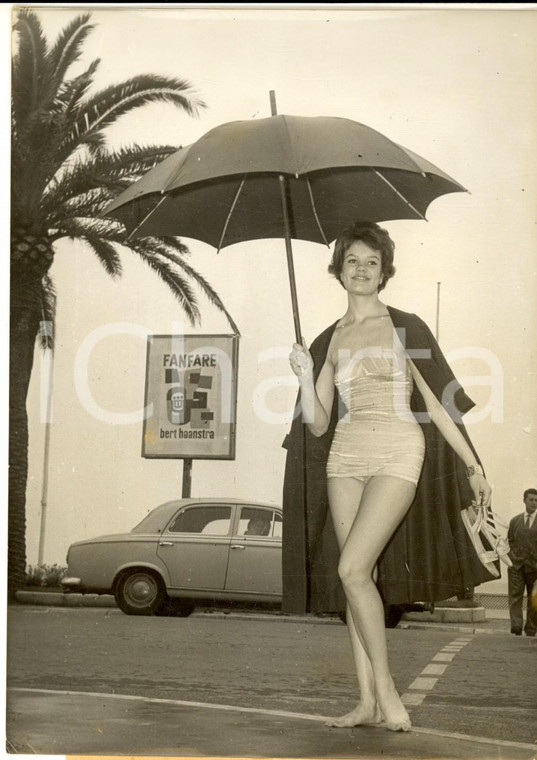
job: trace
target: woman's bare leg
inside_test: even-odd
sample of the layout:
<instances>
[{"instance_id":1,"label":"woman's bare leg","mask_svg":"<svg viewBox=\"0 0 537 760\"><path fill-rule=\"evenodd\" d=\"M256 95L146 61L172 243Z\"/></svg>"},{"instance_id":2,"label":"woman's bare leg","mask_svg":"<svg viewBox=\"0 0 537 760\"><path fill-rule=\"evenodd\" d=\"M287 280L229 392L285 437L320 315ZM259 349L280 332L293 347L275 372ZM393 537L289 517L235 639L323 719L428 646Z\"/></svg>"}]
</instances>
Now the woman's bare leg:
<instances>
[{"instance_id":1,"label":"woman's bare leg","mask_svg":"<svg viewBox=\"0 0 537 760\"><path fill-rule=\"evenodd\" d=\"M387 651L383 603L372 576L378 558L410 506L415 495L415 487L409 482L393 477L379 476L371 479L363 490L357 513L342 550L340 561L340 574L356 629L369 658L373 674L377 701L389 730L410 730L409 716L396 691L389 669ZM345 503L350 498L351 490L344 482L331 485L332 497L335 501L335 523L340 512L345 515L349 510Z\"/></svg>"},{"instance_id":2,"label":"woman's bare leg","mask_svg":"<svg viewBox=\"0 0 537 760\"><path fill-rule=\"evenodd\" d=\"M333 727L347 727L361 725L370 725L382 723L382 714L377 702L374 677L370 661L353 621L351 607L347 603L347 626L351 642L351 646L360 690L360 700L354 709L340 717L328 719L325 725Z\"/></svg>"},{"instance_id":3,"label":"woman's bare leg","mask_svg":"<svg viewBox=\"0 0 537 760\"><path fill-rule=\"evenodd\" d=\"M347 603L347 614L346 619L360 691L360 700L356 707L346 715L326 721L328 726L340 727L380 723L382 719L376 700L375 686L373 672L369 659L354 623L351 607ZM344 546L357 513L358 508L365 484L353 478L328 479L328 487L332 518L340 551Z\"/></svg>"}]
</instances>

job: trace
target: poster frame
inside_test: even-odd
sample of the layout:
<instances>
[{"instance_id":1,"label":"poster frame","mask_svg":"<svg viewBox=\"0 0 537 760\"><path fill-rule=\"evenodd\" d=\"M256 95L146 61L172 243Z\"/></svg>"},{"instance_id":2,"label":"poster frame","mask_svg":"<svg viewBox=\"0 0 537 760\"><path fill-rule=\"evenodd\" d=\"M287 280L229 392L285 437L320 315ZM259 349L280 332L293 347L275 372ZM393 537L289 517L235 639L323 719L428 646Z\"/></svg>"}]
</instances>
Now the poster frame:
<instances>
[{"instance_id":1,"label":"poster frame","mask_svg":"<svg viewBox=\"0 0 537 760\"><path fill-rule=\"evenodd\" d=\"M231 333L224 333L202 334L190 333L181 335L165 334L151 334L147 335L146 356L146 366L144 386L144 409L141 450L141 455L143 459L216 460L235 460L236 456L237 401L238 387L238 360L240 335ZM228 338L231 342L231 348L230 355L232 370L231 404L233 419L230 425L229 446L226 454L213 454L185 453L180 455L176 454L147 454L146 449L147 416L145 410L151 401L148 397L149 384L150 353L152 344L155 339L177 339L184 340L192 338L203 340L222 339Z\"/></svg>"}]
</instances>

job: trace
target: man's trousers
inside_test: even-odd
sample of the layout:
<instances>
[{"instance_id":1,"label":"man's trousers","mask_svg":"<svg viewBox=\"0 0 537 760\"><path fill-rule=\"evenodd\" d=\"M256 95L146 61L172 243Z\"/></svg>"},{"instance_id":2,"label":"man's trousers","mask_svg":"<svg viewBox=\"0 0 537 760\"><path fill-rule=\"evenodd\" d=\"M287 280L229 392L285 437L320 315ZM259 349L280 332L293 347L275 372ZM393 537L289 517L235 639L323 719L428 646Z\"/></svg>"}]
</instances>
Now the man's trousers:
<instances>
[{"instance_id":1,"label":"man's trousers","mask_svg":"<svg viewBox=\"0 0 537 760\"><path fill-rule=\"evenodd\" d=\"M532 601L532 592L537 583L537 570L526 566L516 569L510 566L508 569L508 595L511 626L511 631L520 631L524 628L526 635L535 635L537 628L537 599L535 593ZM523 624L523 599L525 590L527 595L527 610L525 627Z\"/></svg>"}]
</instances>

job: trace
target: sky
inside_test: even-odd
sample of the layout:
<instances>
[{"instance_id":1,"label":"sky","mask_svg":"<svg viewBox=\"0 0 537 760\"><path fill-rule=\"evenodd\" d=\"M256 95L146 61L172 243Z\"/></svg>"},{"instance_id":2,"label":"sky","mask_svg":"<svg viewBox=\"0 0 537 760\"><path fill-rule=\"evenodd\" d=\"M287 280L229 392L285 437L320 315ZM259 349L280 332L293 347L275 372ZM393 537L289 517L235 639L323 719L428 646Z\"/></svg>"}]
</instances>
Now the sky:
<instances>
[{"instance_id":1,"label":"sky","mask_svg":"<svg viewBox=\"0 0 537 760\"><path fill-rule=\"evenodd\" d=\"M395 241L397 273L382 294L383 302L420 315L434 331L439 300L439 339L448 360L477 406L468 417L468 428L494 490L493 507L504 521L523 510L522 490L537 485L536 382L537 178L534 170L537 145L537 17L533 8L455 7L253 10L68 6L37 8L49 40L78 13L89 7L95 27L85 47L82 65L99 56L98 88L147 72L188 78L208 106L195 119L166 104L152 105L119 120L108 136L115 147L134 142L187 145L220 123L270 116L269 91L275 90L279 114L340 116L364 123L433 162L470 191L437 198L427 211L427 221L392 221L384 223ZM61 241L51 271L58 293L57 330L44 563L64 565L68 545L75 540L131 529L152 507L181 495L182 461L141 458L142 421L128 421L144 402L146 335L173 333L230 333L225 318L200 295L202 325L191 329L165 285L125 249L122 278L113 281L83 244ZM298 384L286 361L294 336L283 240L266 240L232 246L219 253L202 242L184 239L191 252L190 263L206 276L222 298L240 330L236 459L232 461L193 461L192 496L224 496L280 504L285 454L281 444L289 426ZM308 343L346 310L345 293L326 271L331 252L324 246L297 241L293 245L303 333ZM44 415L47 363L38 350L28 402L30 421L27 552L30 565L37 561L43 476ZM91 413L75 382L83 372L92 400L104 414Z\"/></svg>"}]
</instances>

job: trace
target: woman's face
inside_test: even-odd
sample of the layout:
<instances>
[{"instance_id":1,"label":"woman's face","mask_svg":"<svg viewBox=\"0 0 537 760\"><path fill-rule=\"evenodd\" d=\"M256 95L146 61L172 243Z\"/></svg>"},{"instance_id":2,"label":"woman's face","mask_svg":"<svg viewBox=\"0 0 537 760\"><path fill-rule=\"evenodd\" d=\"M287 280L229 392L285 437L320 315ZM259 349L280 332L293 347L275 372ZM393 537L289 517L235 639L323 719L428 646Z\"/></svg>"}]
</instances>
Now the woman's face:
<instances>
[{"instance_id":1,"label":"woman's face","mask_svg":"<svg viewBox=\"0 0 537 760\"><path fill-rule=\"evenodd\" d=\"M348 293L359 295L369 295L377 292L382 278L382 257L380 252L371 248L362 241L355 241L348 249L344 255L341 273L341 281Z\"/></svg>"}]
</instances>

